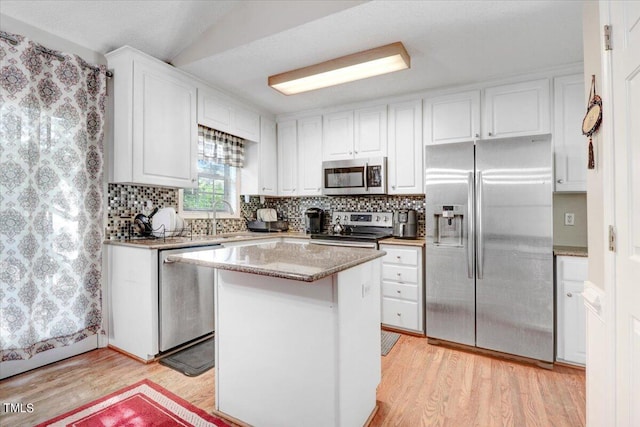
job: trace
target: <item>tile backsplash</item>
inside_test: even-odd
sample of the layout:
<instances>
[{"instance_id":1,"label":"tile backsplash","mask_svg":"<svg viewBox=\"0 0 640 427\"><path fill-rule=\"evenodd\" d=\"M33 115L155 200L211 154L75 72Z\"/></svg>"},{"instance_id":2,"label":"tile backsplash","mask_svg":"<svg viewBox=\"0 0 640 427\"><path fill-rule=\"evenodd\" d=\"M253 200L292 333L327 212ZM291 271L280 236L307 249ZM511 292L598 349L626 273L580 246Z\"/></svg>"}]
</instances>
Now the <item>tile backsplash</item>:
<instances>
[{"instance_id":1,"label":"tile backsplash","mask_svg":"<svg viewBox=\"0 0 640 427\"><path fill-rule=\"evenodd\" d=\"M255 218L255 211L260 208L274 208L280 218L288 221L290 230L304 232L304 211L310 207L318 207L325 211L325 229L329 227L332 211L357 211L390 212L397 209L411 208L417 211L419 236L425 235L424 195L413 195L411 196L346 196L265 198L262 205L259 197L252 196L248 203L241 199L241 211L242 219L217 219L218 233L241 231L246 230L245 218ZM133 220L138 213L150 214L150 210L146 208L146 202L150 201L154 206L178 208L178 189L155 187L109 183L108 191L107 223L104 237L108 239L124 239L138 237L132 229ZM207 235L212 233L212 219L185 219L185 223L194 235Z\"/></svg>"}]
</instances>

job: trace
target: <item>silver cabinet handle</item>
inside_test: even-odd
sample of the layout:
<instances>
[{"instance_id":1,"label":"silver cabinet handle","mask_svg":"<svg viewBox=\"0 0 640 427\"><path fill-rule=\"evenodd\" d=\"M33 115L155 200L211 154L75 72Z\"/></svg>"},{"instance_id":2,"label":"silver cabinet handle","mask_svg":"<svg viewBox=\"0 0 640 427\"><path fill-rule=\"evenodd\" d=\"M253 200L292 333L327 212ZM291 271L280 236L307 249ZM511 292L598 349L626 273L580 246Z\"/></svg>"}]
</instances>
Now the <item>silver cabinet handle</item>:
<instances>
[{"instance_id":1,"label":"silver cabinet handle","mask_svg":"<svg viewBox=\"0 0 640 427\"><path fill-rule=\"evenodd\" d=\"M473 279L473 243L474 229L473 206L473 172L468 172L468 179L467 222L467 226L468 230L467 235L467 252L466 250L467 260L468 278ZM464 233L464 226L463 231Z\"/></svg>"},{"instance_id":2,"label":"silver cabinet handle","mask_svg":"<svg viewBox=\"0 0 640 427\"><path fill-rule=\"evenodd\" d=\"M351 151L349 151L350 156L352 154L354 153Z\"/></svg>"},{"instance_id":3,"label":"silver cabinet handle","mask_svg":"<svg viewBox=\"0 0 640 427\"><path fill-rule=\"evenodd\" d=\"M395 291L399 294L401 294L401 290L399 290Z\"/></svg>"},{"instance_id":4,"label":"silver cabinet handle","mask_svg":"<svg viewBox=\"0 0 640 427\"><path fill-rule=\"evenodd\" d=\"M401 260L401 256L397 256L395 257L399 260Z\"/></svg>"},{"instance_id":5,"label":"silver cabinet handle","mask_svg":"<svg viewBox=\"0 0 640 427\"><path fill-rule=\"evenodd\" d=\"M570 293L567 293L567 297L572 297L573 296L572 293L568 292Z\"/></svg>"},{"instance_id":6,"label":"silver cabinet handle","mask_svg":"<svg viewBox=\"0 0 640 427\"><path fill-rule=\"evenodd\" d=\"M475 133L475 137L478 138L481 136L477 133Z\"/></svg>"},{"instance_id":7,"label":"silver cabinet handle","mask_svg":"<svg viewBox=\"0 0 640 427\"><path fill-rule=\"evenodd\" d=\"M396 312L397 316L401 316L401 313L397 313Z\"/></svg>"},{"instance_id":8,"label":"silver cabinet handle","mask_svg":"<svg viewBox=\"0 0 640 427\"><path fill-rule=\"evenodd\" d=\"M192 178L191 181L192 182L196 182L196 178Z\"/></svg>"},{"instance_id":9,"label":"silver cabinet handle","mask_svg":"<svg viewBox=\"0 0 640 427\"><path fill-rule=\"evenodd\" d=\"M564 183L564 180L562 179L559 179L558 178L557 183L561 184Z\"/></svg>"},{"instance_id":10,"label":"silver cabinet handle","mask_svg":"<svg viewBox=\"0 0 640 427\"><path fill-rule=\"evenodd\" d=\"M265 191L266 187L262 187L262 191Z\"/></svg>"},{"instance_id":11,"label":"silver cabinet handle","mask_svg":"<svg viewBox=\"0 0 640 427\"><path fill-rule=\"evenodd\" d=\"M492 132L488 132L488 136L492 136L493 135Z\"/></svg>"},{"instance_id":12,"label":"silver cabinet handle","mask_svg":"<svg viewBox=\"0 0 640 427\"><path fill-rule=\"evenodd\" d=\"M392 189L394 189L395 191L396 187L395 185L394 185L392 185Z\"/></svg>"},{"instance_id":13,"label":"silver cabinet handle","mask_svg":"<svg viewBox=\"0 0 640 427\"><path fill-rule=\"evenodd\" d=\"M476 265L478 279L483 279L483 257L484 253L483 242L482 217L482 172L478 171L476 175L476 213L475 217L477 230Z\"/></svg>"}]
</instances>

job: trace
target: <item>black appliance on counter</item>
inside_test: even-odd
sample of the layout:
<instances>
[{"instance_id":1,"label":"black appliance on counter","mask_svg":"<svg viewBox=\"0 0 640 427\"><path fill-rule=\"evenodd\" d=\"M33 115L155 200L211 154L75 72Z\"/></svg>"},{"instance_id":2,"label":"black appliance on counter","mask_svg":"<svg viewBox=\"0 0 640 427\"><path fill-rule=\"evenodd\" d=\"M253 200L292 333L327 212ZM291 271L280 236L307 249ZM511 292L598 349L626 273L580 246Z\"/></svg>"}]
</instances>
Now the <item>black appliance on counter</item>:
<instances>
[{"instance_id":1,"label":"black appliance on counter","mask_svg":"<svg viewBox=\"0 0 640 427\"><path fill-rule=\"evenodd\" d=\"M288 221L281 220L273 221L247 220L247 228L249 231L260 232L277 232L288 231L289 227Z\"/></svg>"},{"instance_id":2,"label":"black appliance on counter","mask_svg":"<svg viewBox=\"0 0 640 427\"><path fill-rule=\"evenodd\" d=\"M415 210L411 209L402 210L394 211L393 216L393 236L397 238L414 239L417 237L417 215Z\"/></svg>"},{"instance_id":3,"label":"black appliance on counter","mask_svg":"<svg viewBox=\"0 0 640 427\"><path fill-rule=\"evenodd\" d=\"M315 207L311 207L306 210L304 214L305 216L305 233L321 233L323 228L324 213L322 209Z\"/></svg>"}]
</instances>

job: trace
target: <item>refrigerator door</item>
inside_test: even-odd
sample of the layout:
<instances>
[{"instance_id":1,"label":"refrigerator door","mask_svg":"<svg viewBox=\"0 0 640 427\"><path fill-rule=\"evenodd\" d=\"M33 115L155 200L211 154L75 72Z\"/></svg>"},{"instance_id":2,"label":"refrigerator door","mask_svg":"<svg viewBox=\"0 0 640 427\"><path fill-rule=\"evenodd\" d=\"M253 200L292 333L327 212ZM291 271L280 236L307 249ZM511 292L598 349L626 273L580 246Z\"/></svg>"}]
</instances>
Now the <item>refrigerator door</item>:
<instances>
[{"instance_id":1,"label":"refrigerator door","mask_svg":"<svg viewBox=\"0 0 640 427\"><path fill-rule=\"evenodd\" d=\"M429 337L475 346L474 240L473 235L473 196L474 148L473 142L429 146L425 147L426 169L425 179L426 209L426 262L425 266L426 280L426 330Z\"/></svg>"},{"instance_id":2,"label":"refrigerator door","mask_svg":"<svg viewBox=\"0 0 640 427\"><path fill-rule=\"evenodd\" d=\"M554 359L554 308L552 230L552 153L550 136L476 141L476 274L476 346L550 362Z\"/></svg>"}]
</instances>

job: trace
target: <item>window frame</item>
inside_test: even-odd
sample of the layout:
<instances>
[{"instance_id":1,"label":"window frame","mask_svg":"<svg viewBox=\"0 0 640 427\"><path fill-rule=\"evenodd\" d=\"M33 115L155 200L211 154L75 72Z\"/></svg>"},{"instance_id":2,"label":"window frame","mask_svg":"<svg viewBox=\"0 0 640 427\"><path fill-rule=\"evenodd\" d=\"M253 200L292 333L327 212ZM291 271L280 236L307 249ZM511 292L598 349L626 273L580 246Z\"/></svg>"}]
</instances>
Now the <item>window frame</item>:
<instances>
[{"instance_id":1,"label":"window frame","mask_svg":"<svg viewBox=\"0 0 640 427\"><path fill-rule=\"evenodd\" d=\"M240 192L241 168L236 168L235 192L236 196L231 200L227 200L234 208L232 214L225 212L216 212L216 218L219 219L223 218L230 219L241 219L240 210ZM179 188L178 197L178 212L183 218L190 219L211 219L213 216L212 210L192 211L188 211L184 209L184 188ZM203 173L202 176L212 176L208 173ZM198 173L198 180L199 182L200 173Z\"/></svg>"}]
</instances>

